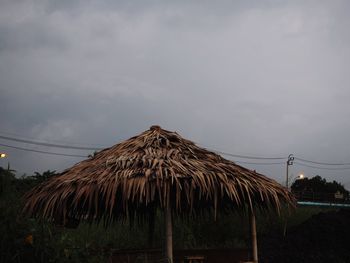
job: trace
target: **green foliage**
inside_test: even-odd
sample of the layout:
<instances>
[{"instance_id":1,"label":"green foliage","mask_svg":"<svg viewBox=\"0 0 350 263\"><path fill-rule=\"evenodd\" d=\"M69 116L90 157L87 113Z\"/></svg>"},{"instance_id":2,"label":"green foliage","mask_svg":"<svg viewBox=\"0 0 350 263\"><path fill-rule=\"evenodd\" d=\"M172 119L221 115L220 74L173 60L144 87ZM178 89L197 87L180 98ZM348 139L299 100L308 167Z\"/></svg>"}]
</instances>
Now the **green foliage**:
<instances>
[{"instance_id":1,"label":"green foliage","mask_svg":"<svg viewBox=\"0 0 350 263\"><path fill-rule=\"evenodd\" d=\"M15 174L10 171L11 170L3 169L1 166L0 169L0 196L3 196L10 193L12 189L12 186L16 178L15 179Z\"/></svg>"},{"instance_id":2,"label":"green foliage","mask_svg":"<svg viewBox=\"0 0 350 263\"><path fill-rule=\"evenodd\" d=\"M117 222L106 228L101 224L90 224L84 221L75 229L68 229L55 226L47 222L24 218L20 214L23 205L22 195L36 185L56 175L55 171L49 171L19 178L11 171L0 167L0 252L0 262L63 262L106 262L112 249L164 248L164 219L162 211L157 211L154 221L153 235L150 234L150 229L147 223L139 225L131 225L127 222ZM249 221L247 216L234 214L219 215L215 221L213 215L209 213L195 219L186 219L174 218L174 248L228 248L233 247L238 248L247 247L249 243ZM275 214L262 215L257 214L258 235L264 235L273 230L283 234L284 227L299 224L314 214L319 212L320 208L298 208L296 212L291 214L284 209L280 218ZM25 238L31 235L34 242L25 243Z\"/></svg>"},{"instance_id":3,"label":"green foliage","mask_svg":"<svg viewBox=\"0 0 350 263\"><path fill-rule=\"evenodd\" d=\"M310 179L307 178L296 180L291 187L292 191L298 192L303 191L310 191L322 193L335 193L338 191L346 196L349 196L349 192L346 190L342 184L336 181L331 182L327 182L326 179L323 178L318 175Z\"/></svg>"},{"instance_id":4,"label":"green foliage","mask_svg":"<svg viewBox=\"0 0 350 263\"><path fill-rule=\"evenodd\" d=\"M18 179L16 179L15 174L10 170L4 169L0 167L0 216L1 220L0 225L0 233L1 237L0 248L1 253L0 260L2 262L20 262L20 255L27 253L28 247L24 243L24 239L30 230L28 222L27 222L18 216L21 208L21 202L20 198L21 196L20 189L24 186L21 184L17 184Z\"/></svg>"},{"instance_id":5,"label":"green foliage","mask_svg":"<svg viewBox=\"0 0 350 263\"><path fill-rule=\"evenodd\" d=\"M0 168L0 262L100 262L104 262L106 258L104 251L99 251L94 248L101 247L96 237L101 236L100 229L82 224L81 228L77 231L58 228L46 222L32 219L24 218L21 214L23 204L22 195L36 185L46 180L52 176L56 175L55 171L47 171L41 174L36 172L33 176L23 176L20 178L16 178L15 174L9 169Z\"/></svg>"},{"instance_id":6,"label":"green foliage","mask_svg":"<svg viewBox=\"0 0 350 263\"><path fill-rule=\"evenodd\" d=\"M57 175L56 171L52 171L48 170L42 173L36 172L35 172L33 176L30 176L34 179L39 183L40 182L42 182L56 175Z\"/></svg>"},{"instance_id":7,"label":"green foliage","mask_svg":"<svg viewBox=\"0 0 350 263\"><path fill-rule=\"evenodd\" d=\"M207 214L209 215L204 215L200 218L192 219L194 220L188 219L185 220L181 219L175 220L174 231L174 244L176 248L190 249L193 248L226 248L233 247L238 248L245 247L247 242L248 224L248 220L244 217L234 214L221 215L215 221L213 215Z\"/></svg>"}]
</instances>

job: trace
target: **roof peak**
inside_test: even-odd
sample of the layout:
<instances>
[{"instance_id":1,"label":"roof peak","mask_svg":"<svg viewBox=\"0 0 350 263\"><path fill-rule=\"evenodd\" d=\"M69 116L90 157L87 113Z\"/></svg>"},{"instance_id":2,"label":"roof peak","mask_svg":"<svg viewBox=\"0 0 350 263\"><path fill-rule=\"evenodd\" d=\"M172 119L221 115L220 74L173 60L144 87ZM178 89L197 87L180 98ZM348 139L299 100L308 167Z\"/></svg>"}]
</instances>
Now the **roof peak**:
<instances>
[{"instance_id":1,"label":"roof peak","mask_svg":"<svg viewBox=\"0 0 350 263\"><path fill-rule=\"evenodd\" d=\"M152 125L150 128L150 130L157 130L157 131L161 130L161 127L158 125Z\"/></svg>"}]
</instances>

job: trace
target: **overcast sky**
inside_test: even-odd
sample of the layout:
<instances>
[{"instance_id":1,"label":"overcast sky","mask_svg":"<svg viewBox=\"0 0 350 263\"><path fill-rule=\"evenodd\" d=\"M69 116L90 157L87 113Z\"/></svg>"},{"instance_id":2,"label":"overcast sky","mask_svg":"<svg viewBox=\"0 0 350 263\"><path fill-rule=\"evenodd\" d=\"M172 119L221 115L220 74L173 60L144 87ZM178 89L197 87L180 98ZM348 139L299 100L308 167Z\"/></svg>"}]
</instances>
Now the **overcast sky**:
<instances>
[{"instance_id":1,"label":"overcast sky","mask_svg":"<svg viewBox=\"0 0 350 263\"><path fill-rule=\"evenodd\" d=\"M1 119L0 134L66 144L109 146L140 133L154 124L158 124L206 147L236 154L270 157L294 155L301 158L324 162L350 162L350 86L350 1L345 1L163 1L106 1L0 0L0 101ZM2 167L9 162L19 175L48 169L62 171L82 159L27 152L1 147L10 156L0 160ZM302 172L307 176L318 175L350 183L350 170L318 170L294 164L291 168L292 177ZM271 165L252 165L246 165L282 182L285 177L285 164ZM2 140L0 143L39 150L75 154L89 154L85 152L48 148ZM236 159L242 161L257 162L253 160Z\"/></svg>"}]
</instances>

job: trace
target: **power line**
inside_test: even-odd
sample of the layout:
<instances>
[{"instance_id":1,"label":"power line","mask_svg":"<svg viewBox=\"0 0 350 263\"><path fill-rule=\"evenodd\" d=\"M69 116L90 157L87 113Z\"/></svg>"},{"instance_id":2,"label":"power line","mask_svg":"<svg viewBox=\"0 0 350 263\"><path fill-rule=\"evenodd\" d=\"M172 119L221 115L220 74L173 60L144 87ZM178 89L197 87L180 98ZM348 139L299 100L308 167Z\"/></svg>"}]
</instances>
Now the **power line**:
<instances>
[{"instance_id":1,"label":"power line","mask_svg":"<svg viewBox=\"0 0 350 263\"><path fill-rule=\"evenodd\" d=\"M261 165L276 165L285 164L285 162L281 162L265 163L251 162L237 161L233 161L236 163L248 164Z\"/></svg>"},{"instance_id":2,"label":"power line","mask_svg":"<svg viewBox=\"0 0 350 263\"><path fill-rule=\"evenodd\" d=\"M198 145L205 148L206 149L215 153L218 154L229 156L237 158L247 159L258 160L283 160L287 158L288 157L268 157L256 156L252 156L236 154L225 152L218 150L212 148L197 142L194 142Z\"/></svg>"},{"instance_id":3,"label":"power line","mask_svg":"<svg viewBox=\"0 0 350 263\"><path fill-rule=\"evenodd\" d=\"M26 148L9 145L3 144L0 143L0 146L7 147L7 148L11 148L19 150L33 152L45 154L56 155L60 156L75 157L87 158L89 156L82 155L68 154L52 152L37 150Z\"/></svg>"},{"instance_id":4,"label":"power line","mask_svg":"<svg viewBox=\"0 0 350 263\"><path fill-rule=\"evenodd\" d=\"M34 145L38 145L42 146L60 148L68 149L83 150L88 150L92 151L96 150L100 150L104 149L100 147L95 147L75 146L67 145L48 142L39 141L35 140L18 138L18 137L0 135L0 139L8 140L18 142L26 143ZM241 155L224 152L218 151L211 149L208 148L208 150L212 150L216 153L228 156L239 158L257 160L281 160L286 158L284 157L261 157L251 156Z\"/></svg>"},{"instance_id":5,"label":"power line","mask_svg":"<svg viewBox=\"0 0 350 263\"><path fill-rule=\"evenodd\" d=\"M329 163L314 161L304 159L296 157L295 156L295 160L298 160L304 162L312 163L322 165L331 165L335 166L350 165L350 163Z\"/></svg>"},{"instance_id":6,"label":"power line","mask_svg":"<svg viewBox=\"0 0 350 263\"><path fill-rule=\"evenodd\" d=\"M299 165L311 168L319 169L328 170L350 170L350 167L339 168L335 168L319 167L315 166L302 163L298 162L293 161L295 162L294 163Z\"/></svg>"},{"instance_id":7,"label":"power line","mask_svg":"<svg viewBox=\"0 0 350 263\"><path fill-rule=\"evenodd\" d=\"M261 160L283 160L287 158L285 157L262 157L250 156L234 154L225 152L218 151L216 150L211 150L213 151L218 154L220 154L233 157L246 159ZM208 149L210 150L212 149Z\"/></svg>"},{"instance_id":8,"label":"power line","mask_svg":"<svg viewBox=\"0 0 350 263\"><path fill-rule=\"evenodd\" d=\"M0 139L24 143L41 146L60 148L66 149L85 150L94 151L104 149L99 147L74 146L62 144L40 141L9 136L0 135ZM252 156L236 154L224 152L208 148L207 149L212 151L218 154L224 155L236 158L248 159L253 160L285 160L287 157L272 157ZM37 150L21 147L4 144L0 144L2 146L15 149L34 152L46 154L65 156L76 157L87 157L83 155L68 154ZM334 163L322 162L314 161L296 157L293 157L297 160L303 162L321 165L330 166L341 166L350 165L350 163ZM284 164L284 162L270 162L266 163L254 162L234 161L237 163L247 164L262 165L273 165ZM345 170L350 169L350 167L342 168L331 168L321 167L309 165L302 163L296 162L296 164L302 165L307 167L319 169L334 170Z\"/></svg>"},{"instance_id":9,"label":"power line","mask_svg":"<svg viewBox=\"0 0 350 263\"><path fill-rule=\"evenodd\" d=\"M21 142L35 145L44 146L54 147L67 149L90 150L100 150L103 148L98 148L82 147L57 144L46 142L41 142L37 141L18 138L0 135L0 138L3 139L17 142ZM37 150L4 144L0 144L2 146L15 149L34 152L46 154L65 156L76 157L85 157L87 156L80 155L76 155L59 153ZM238 158L253 159L270 160L283 159L285 158L279 157L276 158L272 157L257 157L240 155L223 152L217 151L215 151L216 153ZM284 164L284 162L262 163L254 162L234 161L237 163L247 164L262 165L271 165Z\"/></svg>"},{"instance_id":10,"label":"power line","mask_svg":"<svg viewBox=\"0 0 350 263\"><path fill-rule=\"evenodd\" d=\"M8 132L0 131L0 135L24 139L31 141L37 141L37 138L25 136L22 135L17 133L12 133ZM58 144L69 145L72 143L68 141L56 140L56 139L54 140L50 140L50 142L46 140L41 140L41 141L49 143ZM88 146L92 148L96 147L97 148L103 147L105 148L108 146L94 144L90 143L83 143L79 142L81 143L74 143L72 144L79 145L85 145L87 148Z\"/></svg>"},{"instance_id":11,"label":"power line","mask_svg":"<svg viewBox=\"0 0 350 263\"><path fill-rule=\"evenodd\" d=\"M62 148L67 149L86 150L94 151L95 150L100 150L103 148L91 147L72 146L68 145L58 144L46 142L42 142L38 141L24 139L6 136L0 135L0 139L8 140L18 142L28 143L28 144L45 146L49 147Z\"/></svg>"}]
</instances>

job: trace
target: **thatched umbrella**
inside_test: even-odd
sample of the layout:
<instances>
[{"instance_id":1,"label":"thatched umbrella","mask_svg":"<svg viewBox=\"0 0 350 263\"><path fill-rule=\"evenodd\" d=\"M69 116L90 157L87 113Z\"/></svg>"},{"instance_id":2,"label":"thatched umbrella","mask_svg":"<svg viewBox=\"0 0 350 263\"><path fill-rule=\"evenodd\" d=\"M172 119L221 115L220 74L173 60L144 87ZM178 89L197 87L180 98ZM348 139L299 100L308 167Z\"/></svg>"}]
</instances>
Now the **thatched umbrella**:
<instances>
[{"instance_id":1,"label":"thatched umbrella","mask_svg":"<svg viewBox=\"0 0 350 263\"><path fill-rule=\"evenodd\" d=\"M175 132L166 131L157 126L152 126L149 130L107 149L102 150L90 158L75 165L61 174L36 187L26 195L26 203L23 211L28 215L67 223L69 219L80 220L103 220L107 225L115 220L130 218L147 219L151 217L157 207L164 210L166 223L167 257L173 263L172 246L172 215L196 215L204 211L212 210L215 216L219 210L242 210L251 212L251 220L253 228L255 227L254 210L259 209L266 210L271 209L279 212L283 202L294 206L294 199L287 190L275 181L223 158L218 154L199 147L192 142L181 137ZM253 230L253 248L254 260L257 261L256 238Z\"/></svg>"}]
</instances>

